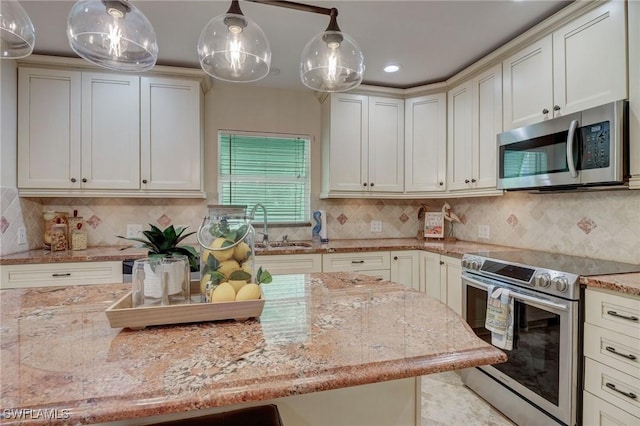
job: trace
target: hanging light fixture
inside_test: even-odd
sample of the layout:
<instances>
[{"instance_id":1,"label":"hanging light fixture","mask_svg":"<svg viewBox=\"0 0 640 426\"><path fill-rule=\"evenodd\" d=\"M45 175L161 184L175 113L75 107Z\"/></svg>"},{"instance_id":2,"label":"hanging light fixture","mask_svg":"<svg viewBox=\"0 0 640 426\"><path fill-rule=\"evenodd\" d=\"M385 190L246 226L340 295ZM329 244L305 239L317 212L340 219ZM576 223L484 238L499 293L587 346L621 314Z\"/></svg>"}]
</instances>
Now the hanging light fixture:
<instances>
[{"instance_id":1,"label":"hanging light fixture","mask_svg":"<svg viewBox=\"0 0 640 426\"><path fill-rule=\"evenodd\" d=\"M313 38L307 43L301 54L300 76L303 84L311 89L323 92L339 92L349 90L359 85L363 81L364 67L364 57L358 45L353 38L341 31L337 23L337 9L333 8L330 13L330 23L326 30Z\"/></svg>"},{"instance_id":2,"label":"hanging light fixture","mask_svg":"<svg viewBox=\"0 0 640 426\"><path fill-rule=\"evenodd\" d=\"M72 8L68 17L67 35L71 48L81 57L94 64L113 70L134 72L147 70L153 67L157 61L158 49L155 32L151 24L141 11L126 0L79 0Z\"/></svg>"},{"instance_id":3,"label":"hanging light fixture","mask_svg":"<svg viewBox=\"0 0 640 426\"><path fill-rule=\"evenodd\" d=\"M32 22L23 7L16 0L2 0L0 3L0 58L5 59L17 59L27 57L32 53L35 43L35 31Z\"/></svg>"},{"instance_id":4,"label":"hanging light fixture","mask_svg":"<svg viewBox=\"0 0 640 426\"><path fill-rule=\"evenodd\" d=\"M237 0L233 0L229 10L224 14L213 18L201 32L197 46L197 50L202 69L208 74L217 79L233 82L252 82L262 79L269 73L271 62L271 51L269 43L262 29L251 19L243 15Z\"/></svg>"}]
</instances>

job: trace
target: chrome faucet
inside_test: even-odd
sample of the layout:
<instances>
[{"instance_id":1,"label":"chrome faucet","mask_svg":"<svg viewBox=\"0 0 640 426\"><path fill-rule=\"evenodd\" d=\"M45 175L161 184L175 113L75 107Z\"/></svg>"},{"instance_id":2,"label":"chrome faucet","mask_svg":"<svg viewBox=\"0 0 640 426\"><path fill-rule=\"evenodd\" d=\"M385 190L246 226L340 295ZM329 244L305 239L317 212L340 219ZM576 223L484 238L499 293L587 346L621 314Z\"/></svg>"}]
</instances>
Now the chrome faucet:
<instances>
[{"instance_id":1,"label":"chrome faucet","mask_svg":"<svg viewBox=\"0 0 640 426\"><path fill-rule=\"evenodd\" d=\"M265 248L268 248L269 244L267 216L267 211L265 206L260 203L255 204L250 213L251 220L254 221L255 213L258 207L262 208L263 214L263 232L260 233L263 235L262 243L265 245Z\"/></svg>"}]
</instances>

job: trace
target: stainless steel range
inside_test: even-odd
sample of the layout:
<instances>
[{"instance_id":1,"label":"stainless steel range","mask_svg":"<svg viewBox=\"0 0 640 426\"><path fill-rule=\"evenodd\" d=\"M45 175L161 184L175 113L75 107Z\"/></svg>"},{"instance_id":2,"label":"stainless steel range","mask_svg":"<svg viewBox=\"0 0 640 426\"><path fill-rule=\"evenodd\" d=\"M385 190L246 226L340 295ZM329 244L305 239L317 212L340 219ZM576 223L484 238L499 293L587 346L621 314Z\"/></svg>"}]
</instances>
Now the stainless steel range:
<instances>
[{"instance_id":1,"label":"stainless steel range","mask_svg":"<svg viewBox=\"0 0 640 426\"><path fill-rule=\"evenodd\" d=\"M466 253L462 259L463 317L479 337L491 343L491 332L485 328L488 293L497 288L508 289L513 300L511 315L513 327L513 349L506 351L508 358L506 363L463 370L462 375L464 383L520 426L554 424L575 425L579 422L582 351L580 337L582 320L579 276L640 272L640 265L636 265L527 250Z\"/></svg>"}]
</instances>

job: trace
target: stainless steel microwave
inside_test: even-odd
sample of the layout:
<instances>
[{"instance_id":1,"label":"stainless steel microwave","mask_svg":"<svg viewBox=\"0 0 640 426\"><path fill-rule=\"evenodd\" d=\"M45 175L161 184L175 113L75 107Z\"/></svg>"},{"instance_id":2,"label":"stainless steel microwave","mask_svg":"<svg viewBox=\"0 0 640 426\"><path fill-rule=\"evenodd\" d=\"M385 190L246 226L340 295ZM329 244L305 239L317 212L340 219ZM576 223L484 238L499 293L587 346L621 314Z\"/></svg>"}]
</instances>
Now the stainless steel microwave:
<instances>
[{"instance_id":1,"label":"stainless steel microwave","mask_svg":"<svg viewBox=\"0 0 640 426\"><path fill-rule=\"evenodd\" d=\"M497 188L502 189L555 189L618 185L628 183L628 101L623 100L502 133L497 135Z\"/></svg>"}]
</instances>

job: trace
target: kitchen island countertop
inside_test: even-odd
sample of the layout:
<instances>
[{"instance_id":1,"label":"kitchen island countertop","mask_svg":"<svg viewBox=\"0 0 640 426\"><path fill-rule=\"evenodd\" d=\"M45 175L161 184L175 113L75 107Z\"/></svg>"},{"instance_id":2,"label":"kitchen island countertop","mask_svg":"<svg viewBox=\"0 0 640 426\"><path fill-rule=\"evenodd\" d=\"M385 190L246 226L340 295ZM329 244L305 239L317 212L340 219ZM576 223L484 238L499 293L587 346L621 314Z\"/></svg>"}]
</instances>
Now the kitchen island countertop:
<instances>
[{"instance_id":1,"label":"kitchen island countertop","mask_svg":"<svg viewBox=\"0 0 640 426\"><path fill-rule=\"evenodd\" d=\"M2 424L83 424L115 421L219 407L419 376L432 373L506 361L503 352L477 338L459 315L435 299L401 285L367 276L344 273L319 274L275 276L273 283L264 286L266 303L260 320L211 322L170 326L158 326L136 331L110 327L103 310L130 290L126 284L0 290L2 342L0 412L6 414ZM51 422L6 418L9 409L54 409L69 416Z\"/></svg>"}]
</instances>

